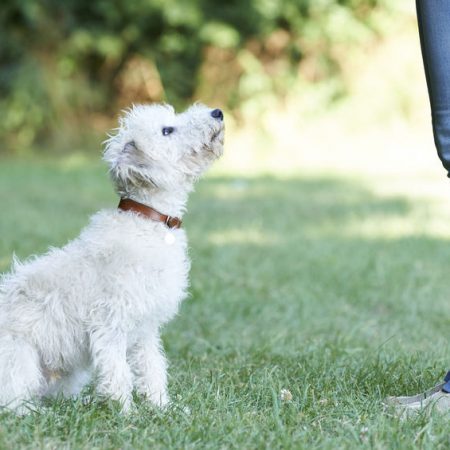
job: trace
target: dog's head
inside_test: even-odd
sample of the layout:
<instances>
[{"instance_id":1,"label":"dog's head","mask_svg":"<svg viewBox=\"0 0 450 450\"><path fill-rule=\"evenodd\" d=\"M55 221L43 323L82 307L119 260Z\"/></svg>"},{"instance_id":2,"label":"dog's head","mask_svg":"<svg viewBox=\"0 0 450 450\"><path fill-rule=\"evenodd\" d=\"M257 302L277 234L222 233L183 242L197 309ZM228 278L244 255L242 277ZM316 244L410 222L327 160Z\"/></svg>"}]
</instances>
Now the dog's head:
<instances>
[{"instance_id":1,"label":"dog's head","mask_svg":"<svg viewBox=\"0 0 450 450\"><path fill-rule=\"evenodd\" d=\"M104 160L108 162L111 175L119 192L126 192L131 189L152 187L167 190L172 190L190 186L223 152L224 130L223 114L221 110L209 108L201 104L195 104L183 113L177 114L170 105L152 104L154 105L137 105L125 112L124 116L120 118L118 131L106 141Z\"/></svg>"}]
</instances>

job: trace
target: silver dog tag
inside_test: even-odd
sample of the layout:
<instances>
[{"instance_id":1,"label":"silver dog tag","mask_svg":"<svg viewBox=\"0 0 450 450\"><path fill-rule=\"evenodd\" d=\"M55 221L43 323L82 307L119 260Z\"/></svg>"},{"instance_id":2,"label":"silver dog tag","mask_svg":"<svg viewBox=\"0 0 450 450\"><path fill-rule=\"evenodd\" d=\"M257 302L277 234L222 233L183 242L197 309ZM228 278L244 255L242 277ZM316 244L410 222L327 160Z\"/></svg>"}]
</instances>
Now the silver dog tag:
<instances>
[{"instance_id":1,"label":"silver dog tag","mask_svg":"<svg viewBox=\"0 0 450 450\"><path fill-rule=\"evenodd\" d=\"M172 245L175 241L175 237L173 233L169 232L167 232L164 239L167 245Z\"/></svg>"}]
</instances>

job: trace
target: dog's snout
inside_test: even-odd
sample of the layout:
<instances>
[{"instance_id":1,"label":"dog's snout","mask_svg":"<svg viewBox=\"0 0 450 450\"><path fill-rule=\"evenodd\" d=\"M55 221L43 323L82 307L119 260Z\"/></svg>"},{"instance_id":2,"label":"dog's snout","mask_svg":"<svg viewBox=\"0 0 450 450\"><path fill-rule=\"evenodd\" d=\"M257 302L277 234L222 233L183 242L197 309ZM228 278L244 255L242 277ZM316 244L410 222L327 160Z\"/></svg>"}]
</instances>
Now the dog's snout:
<instances>
[{"instance_id":1,"label":"dog's snout","mask_svg":"<svg viewBox=\"0 0 450 450\"><path fill-rule=\"evenodd\" d=\"M211 112L211 116L214 118L218 119L222 121L224 116L223 117L223 112L219 109L215 109Z\"/></svg>"}]
</instances>

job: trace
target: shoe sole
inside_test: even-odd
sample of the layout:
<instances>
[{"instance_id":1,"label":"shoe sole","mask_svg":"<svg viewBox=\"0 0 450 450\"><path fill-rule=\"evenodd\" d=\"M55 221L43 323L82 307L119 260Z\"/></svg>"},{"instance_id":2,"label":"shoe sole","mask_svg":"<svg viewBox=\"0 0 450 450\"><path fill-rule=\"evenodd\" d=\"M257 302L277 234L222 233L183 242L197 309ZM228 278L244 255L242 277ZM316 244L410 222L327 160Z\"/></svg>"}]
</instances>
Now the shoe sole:
<instances>
[{"instance_id":1,"label":"shoe sole","mask_svg":"<svg viewBox=\"0 0 450 450\"><path fill-rule=\"evenodd\" d=\"M419 404L429 397L436 393L441 391L445 384L446 383L441 383L423 393L411 396L406 396L394 397L396 396L387 397L384 401L385 404L389 406L406 406L411 405L415 403L419 403Z\"/></svg>"}]
</instances>

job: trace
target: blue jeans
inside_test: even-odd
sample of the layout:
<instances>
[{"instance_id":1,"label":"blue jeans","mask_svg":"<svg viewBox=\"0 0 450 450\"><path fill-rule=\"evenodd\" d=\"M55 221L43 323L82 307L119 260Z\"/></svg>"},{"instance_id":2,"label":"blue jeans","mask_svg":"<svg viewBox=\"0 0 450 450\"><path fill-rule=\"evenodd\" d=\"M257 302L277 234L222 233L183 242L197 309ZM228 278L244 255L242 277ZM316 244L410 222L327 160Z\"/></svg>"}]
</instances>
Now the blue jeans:
<instances>
[{"instance_id":1,"label":"blue jeans","mask_svg":"<svg viewBox=\"0 0 450 450\"><path fill-rule=\"evenodd\" d=\"M416 4L422 52L432 115L432 120L435 143L439 156L450 177L450 0L416 0Z\"/></svg>"}]
</instances>

